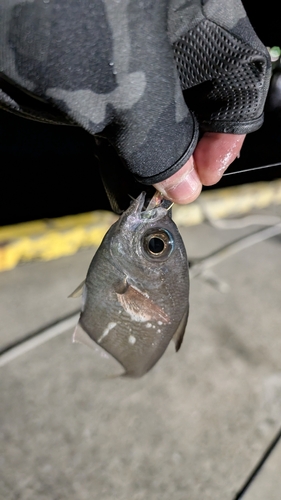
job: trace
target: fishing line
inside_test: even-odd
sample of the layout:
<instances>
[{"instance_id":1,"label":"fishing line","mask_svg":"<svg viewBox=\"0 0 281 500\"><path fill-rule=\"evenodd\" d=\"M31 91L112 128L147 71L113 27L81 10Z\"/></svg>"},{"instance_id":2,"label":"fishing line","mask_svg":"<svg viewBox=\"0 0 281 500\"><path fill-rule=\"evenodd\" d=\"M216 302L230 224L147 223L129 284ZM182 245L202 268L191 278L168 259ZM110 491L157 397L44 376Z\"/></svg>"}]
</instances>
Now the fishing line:
<instances>
[{"instance_id":1,"label":"fishing line","mask_svg":"<svg viewBox=\"0 0 281 500\"><path fill-rule=\"evenodd\" d=\"M244 173L253 171L258 170L270 168L277 166L281 166L281 162L276 162L278 163L274 163L262 166L246 169L241 170L232 172L227 172L223 174L223 177L236 174Z\"/></svg>"},{"instance_id":2,"label":"fishing line","mask_svg":"<svg viewBox=\"0 0 281 500\"><path fill-rule=\"evenodd\" d=\"M237 493L233 500L240 500L255 478L260 471L264 464L267 459L281 439L281 429L280 429L277 434L267 448L255 467L242 487Z\"/></svg>"}]
</instances>

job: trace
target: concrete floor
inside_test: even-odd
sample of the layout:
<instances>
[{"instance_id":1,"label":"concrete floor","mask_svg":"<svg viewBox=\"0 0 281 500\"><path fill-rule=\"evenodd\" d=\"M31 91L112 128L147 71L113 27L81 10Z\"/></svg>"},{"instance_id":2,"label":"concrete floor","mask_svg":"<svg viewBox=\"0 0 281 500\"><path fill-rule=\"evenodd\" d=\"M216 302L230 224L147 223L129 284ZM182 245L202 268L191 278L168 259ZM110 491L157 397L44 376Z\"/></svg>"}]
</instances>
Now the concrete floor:
<instances>
[{"instance_id":1,"label":"concrete floor","mask_svg":"<svg viewBox=\"0 0 281 500\"><path fill-rule=\"evenodd\" d=\"M10 500L233 500L281 426L281 237L277 236L223 261L213 269L217 277L229 285L229 293L221 293L198 277L191 281L191 310L186 335L180 351L176 355L172 344L152 371L139 380L121 379L107 379L105 362L84 346L70 343L72 331L68 331L1 367L1 390L0 499ZM77 309L80 303L67 297L84 277L94 250L85 250L73 256L46 263L34 262L0 274L0 346L19 338L31 331ZM199 257L257 228L223 231L203 224L181 230L189 257ZM242 498L246 500L281 500L281 443L279 443L261 471ZM265 212L281 215L281 209L272 207Z\"/></svg>"}]
</instances>

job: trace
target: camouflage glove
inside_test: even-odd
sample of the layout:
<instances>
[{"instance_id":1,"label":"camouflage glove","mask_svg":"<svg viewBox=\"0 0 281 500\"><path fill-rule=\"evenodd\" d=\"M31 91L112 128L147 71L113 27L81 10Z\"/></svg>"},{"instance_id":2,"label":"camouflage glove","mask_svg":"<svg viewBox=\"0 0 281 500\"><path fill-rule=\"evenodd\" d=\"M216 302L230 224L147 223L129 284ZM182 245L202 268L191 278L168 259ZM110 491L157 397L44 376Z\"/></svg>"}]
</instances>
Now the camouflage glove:
<instances>
[{"instance_id":1,"label":"camouflage glove","mask_svg":"<svg viewBox=\"0 0 281 500\"><path fill-rule=\"evenodd\" d=\"M109 139L126 166L138 180L145 184L152 184L164 180L181 168L192 154L197 144L199 130L208 131L244 134L255 130L261 126L263 119L263 108L270 78L270 60L266 50L255 34L239 0L85 0L81 2L58 0L1 0L0 13L0 69L3 83L0 98L5 105L19 112L27 106L32 115L32 104L20 103L22 90L27 91L26 100L31 96L38 98L33 116L53 119L54 112L48 104L55 106L61 114L95 135L99 134ZM15 93L9 91L12 82L18 86Z\"/></svg>"}]
</instances>

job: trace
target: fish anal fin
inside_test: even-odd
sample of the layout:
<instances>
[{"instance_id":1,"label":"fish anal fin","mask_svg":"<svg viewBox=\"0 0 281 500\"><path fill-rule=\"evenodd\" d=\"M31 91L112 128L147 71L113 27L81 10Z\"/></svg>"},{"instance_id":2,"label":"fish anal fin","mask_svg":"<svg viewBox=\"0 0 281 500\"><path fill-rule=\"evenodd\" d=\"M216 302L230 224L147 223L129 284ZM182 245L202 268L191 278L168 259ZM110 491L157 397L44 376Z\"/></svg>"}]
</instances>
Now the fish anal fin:
<instances>
[{"instance_id":1,"label":"fish anal fin","mask_svg":"<svg viewBox=\"0 0 281 500\"><path fill-rule=\"evenodd\" d=\"M68 297L69 298L77 298L81 296L83 291L84 283L85 285L85 280L83 280L79 285Z\"/></svg>"},{"instance_id":2,"label":"fish anal fin","mask_svg":"<svg viewBox=\"0 0 281 500\"><path fill-rule=\"evenodd\" d=\"M184 314L176 331L173 336L173 339L175 343L175 349L177 353L179 349L180 349L183 339L185 332L186 327L188 318L189 309L187 308Z\"/></svg>"},{"instance_id":3,"label":"fish anal fin","mask_svg":"<svg viewBox=\"0 0 281 500\"><path fill-rule=\"evenodd\" d=\"M73 344L74 343L79 343L85 345L90 348L95 350L97 346L97 345L85 331L82 327L79 321L75 328L72 339Z\"/></svg>"},{"instance_id":4,"label":"fish anal fin","mask_svg":"<svg viewBox=\"0 0 281 500\"><path fill-rule=\"evenodd\" d=\"M113 356L106 351L93 340L87 333L83 328L79 321L73 334L72 341L74 343L79 343L85 345L95 352L101 358L105 359L106 364L108 368L108 372L107 376L115 378L113 377L124 376L120 371L123 367Z\"/></svg>"}]
</instances>

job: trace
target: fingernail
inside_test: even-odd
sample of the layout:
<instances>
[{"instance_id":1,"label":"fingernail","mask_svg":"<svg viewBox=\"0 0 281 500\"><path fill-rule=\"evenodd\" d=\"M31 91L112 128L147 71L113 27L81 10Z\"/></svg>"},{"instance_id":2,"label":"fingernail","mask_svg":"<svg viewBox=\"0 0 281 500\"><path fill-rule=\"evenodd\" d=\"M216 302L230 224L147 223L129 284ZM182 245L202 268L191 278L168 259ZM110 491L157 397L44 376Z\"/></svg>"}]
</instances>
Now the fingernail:
<instances>
[{"instance_id":1,"label":"fingernail","mask_svg":"<svg viewBox=\"0 0 281 500\"><path fill-rule=\"evenodd\" d=\"M196 197L195 195L201 191L202 186L196 171L193 167L190 171L183 176L175 183L173 183L170 187L168 183L169 179L168 179L162 183L157 184L157 189L166 197L178 203L187 203Z\"/></svg>"}]
</instances>

